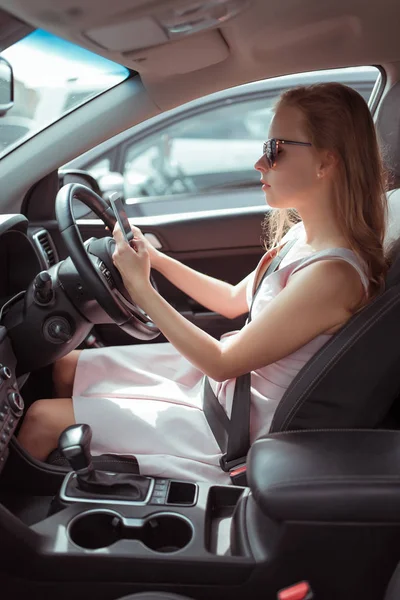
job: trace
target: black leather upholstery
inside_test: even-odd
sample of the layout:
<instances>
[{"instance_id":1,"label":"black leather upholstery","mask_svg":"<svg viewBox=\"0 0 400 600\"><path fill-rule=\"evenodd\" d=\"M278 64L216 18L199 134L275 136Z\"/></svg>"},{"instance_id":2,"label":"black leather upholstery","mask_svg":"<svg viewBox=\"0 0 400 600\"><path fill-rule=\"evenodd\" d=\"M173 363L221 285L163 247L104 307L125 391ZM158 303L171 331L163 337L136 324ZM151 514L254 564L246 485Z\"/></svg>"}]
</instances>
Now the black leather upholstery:
<instances>
[{"instance_id":1,"label":"black leather upholstery","mask_svg":"<svg viewBox=\"0 0 400 600\"><path fill-rule=\"evenodd\" d=\"M99 470L113 472L123 473L140 474L139 466L137 461L134 457L122 456L111 454L104 454L102 455L92 457L92 460L94 468ZM63 457L58 449L55 449L49 456L45 462L58 466L65 466L68 471L71 469L67 460Z\"/></svg>"},{"instance_id":2,"label":"black leather upholstery","mask_svg":"<svg viewBox=\"0 0 400 600\"><path fill-rule=\"evenodd\" d=\"M399 600L400 596L400 563L394 573L390 581L384 600Z\"/></svg>"},{"instance_id":3,"label":"black leather upholstery","mask_svg":"<svg viewBox=\"0 0 400 600\"><path fill-rule=\"evenodd\" d=\"M377 430L367 431L353 430L349 431L307 431L273 434L255 441L249 453L247 475L252 494L256 503L266 516L276 521L373 522L400 523L400 432Z\"/></svg>"},{"instance_id":4,"label":"black leather upholstery","mask_svg":"<svg viewBox=\"0 0 400 600\"><path fill-rule=\"evenodd\" d=\"M380 426L400 392L400 377L398 365L400 365L400 330L400 259L398 255L389 272L387 290L355 316L316 353L294 379L282 398L275 413L270 429L271 433L290 430L328 428L372 428Z\"/></svg>"}]
</instances>

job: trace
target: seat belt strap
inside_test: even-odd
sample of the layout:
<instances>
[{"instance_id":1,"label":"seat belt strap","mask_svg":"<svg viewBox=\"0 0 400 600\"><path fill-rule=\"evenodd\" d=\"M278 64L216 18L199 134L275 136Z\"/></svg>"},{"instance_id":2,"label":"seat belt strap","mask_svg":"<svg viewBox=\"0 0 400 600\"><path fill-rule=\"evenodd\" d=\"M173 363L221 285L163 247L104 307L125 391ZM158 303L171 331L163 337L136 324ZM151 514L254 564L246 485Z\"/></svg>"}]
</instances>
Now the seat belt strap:
<instances>
[{"instance_id":1,"label":"seat belt strap","mask_svg":"<svg viewBox=\"0 0 400 600\"><path fill-rule=\"evenodd\" d=\"M251 373L246 373L236 378L232 407L231 418L229 423L228 436L228 441L226 454L221 457L220 462L221 467L224 471L228 472L245 463L247 454L250 447L250 417L251 395ZM263 281L268 275L277 270L281 262L296 241L296 239L288 241L271 262L259 284L253 298L248 316L247 323L250 323L252 319L251 311L257 294ZM239 473L242 477L243 472Z\"/></svg>"},{"instance_id":2,"label":"seat belt strap","mask_svg":"<svg viewBox=\"0 0 400 600\"><path fill-rule=\"evenodd\" d=\"M250 446L250 417L251 395L251 374L247 373L236 378L232 407L231 418L229 419L214 393L206 375L204 379L203 396L203 404L205 416L223 455L220 460L221 467L226 473L236 469L242 479L243 471L241 466L245 464L246 456ZM251 311L257 294L263 281L268 275L277 270L282 260L296 241L296 238L284 244L280 251L271 262L263 276L253 297L247 322L251 322Z\"/></svg>"}]
</instances>

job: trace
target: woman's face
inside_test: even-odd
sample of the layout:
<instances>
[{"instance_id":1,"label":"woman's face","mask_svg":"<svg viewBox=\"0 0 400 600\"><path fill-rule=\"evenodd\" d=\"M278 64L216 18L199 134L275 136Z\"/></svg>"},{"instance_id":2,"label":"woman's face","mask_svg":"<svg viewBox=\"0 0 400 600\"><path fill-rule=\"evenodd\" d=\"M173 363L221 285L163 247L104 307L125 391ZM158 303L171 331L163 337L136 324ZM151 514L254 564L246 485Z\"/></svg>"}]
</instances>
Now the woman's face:
<instances>
[{"instance_id":1,"label":"woman's face","mask_svg":"<svg viewBox=\"0 0 400 600\"><path fill-rule=\"evenodd\" d=\"M273 208L292 208L301 209L304 202L310 203L313 197L317 197L321 175L320 170L321 162L318 153L310 146L284 145L280 144L275 167L270 168L265 154L256 162L255 167L260 173L260 178L263 184L263 189L268 205ZM269 131L269 138L274 138L302 142L310 142L304 129L302 112L294 107L281 107L274 116Z\"/></svg>"}]
</instances>

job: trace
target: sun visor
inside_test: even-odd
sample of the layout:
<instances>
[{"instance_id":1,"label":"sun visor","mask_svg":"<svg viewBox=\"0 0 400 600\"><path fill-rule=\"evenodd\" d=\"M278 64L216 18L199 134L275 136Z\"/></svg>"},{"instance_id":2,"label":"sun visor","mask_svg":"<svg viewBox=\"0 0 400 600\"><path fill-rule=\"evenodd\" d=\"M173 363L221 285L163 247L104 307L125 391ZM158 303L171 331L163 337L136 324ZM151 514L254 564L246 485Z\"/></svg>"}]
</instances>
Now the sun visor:
<instances>
[{"instance_id":1,"label":"sun visor","mask_svg":"<svg viewBox=\"0 0 400 600\"><path fill-rule=\"evenodd\" d=\"M143 6L134 8L128 12L111 16L106 20L102 19L103 23L84 31L84 35L92 42L105 49L115 52L130 52L171 42L202 32L217 28L230 19L236 16L248 6L250 0L207 0L206 2L197 0L180 0L173 3L158 0L150 6L143 13Z\"/></svg>"},{"instance_id":2,"label":"sun visor","mask_svg":"<svg viewBox=\"0 0 400 600\"><path fill-rule=\"evenodd\" d=\"M103 49L117 53L123 58L124 64L140 72L169 75L180 74L207 67L225 60L229 54L229 49L219 30L220 26L229 19L235 16L249 4L249 0L210 0L203 2L196 0L186 0L184 4L177 3L173 6L159 2L152 6L150 14L135 10L125 15L123 20L118 16L110 21L84 31L84 36L90 41Z\"/></svg>"},{"instance_id":3,"label":"sun visor","mask_svg":"<svg viewBox=\"0 0 400 600\"><path fill-rule=\"evenodd\" d=\"M120 52L144 48L166 43L170 40L167 33L161 26L156 19L151 16L142 16L141 18L129 19L122 23L118 23L92 29L85 32L86 37L91 41L108 50Z\"/></svg>"},{"instance_id":4,"label":"sun visor","mask_svg":"<svg viewBox=\"0 0 400 600\"><path fill-rule=\"evenodd\" d=\"M124 52L123 55L125 65L141 73L152 73L168 76L176 74L181 74L201 69L223 61L229 56L229 47L218 30L212 30L186 39L151 48L144 50L133 52Z\"/></svg>"}]
</instances>

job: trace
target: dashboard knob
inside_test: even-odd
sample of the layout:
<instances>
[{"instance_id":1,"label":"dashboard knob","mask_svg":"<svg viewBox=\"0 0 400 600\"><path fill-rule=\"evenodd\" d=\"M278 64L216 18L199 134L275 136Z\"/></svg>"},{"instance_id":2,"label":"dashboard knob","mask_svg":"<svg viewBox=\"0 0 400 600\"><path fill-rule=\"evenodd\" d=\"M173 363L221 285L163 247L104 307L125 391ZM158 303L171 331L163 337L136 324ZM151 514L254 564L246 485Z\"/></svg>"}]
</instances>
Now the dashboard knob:
<instances>
[{"instance_id":1,"label":"dashboard knob","mask_svg":"<svg viewBox=\"0 0 400 600\"><path fill-rule=\"evenodd\" d=\"M0 378L4 380L10 379L12 375L11 371L8 367L4 365L0 365Z\"/></svg>"},{"instance_id":2,"label":"dashboard knob","mask_svg":"<svg viewBox=\"0 0 400 600\"><path fill-rule=\"evenodd\" d=\"M21 396L18 392L10 392L7 397L9 405L12 411L16 416L20 416L22 414L24 407L24 402Z\"/></svg>"}]
</instances>

